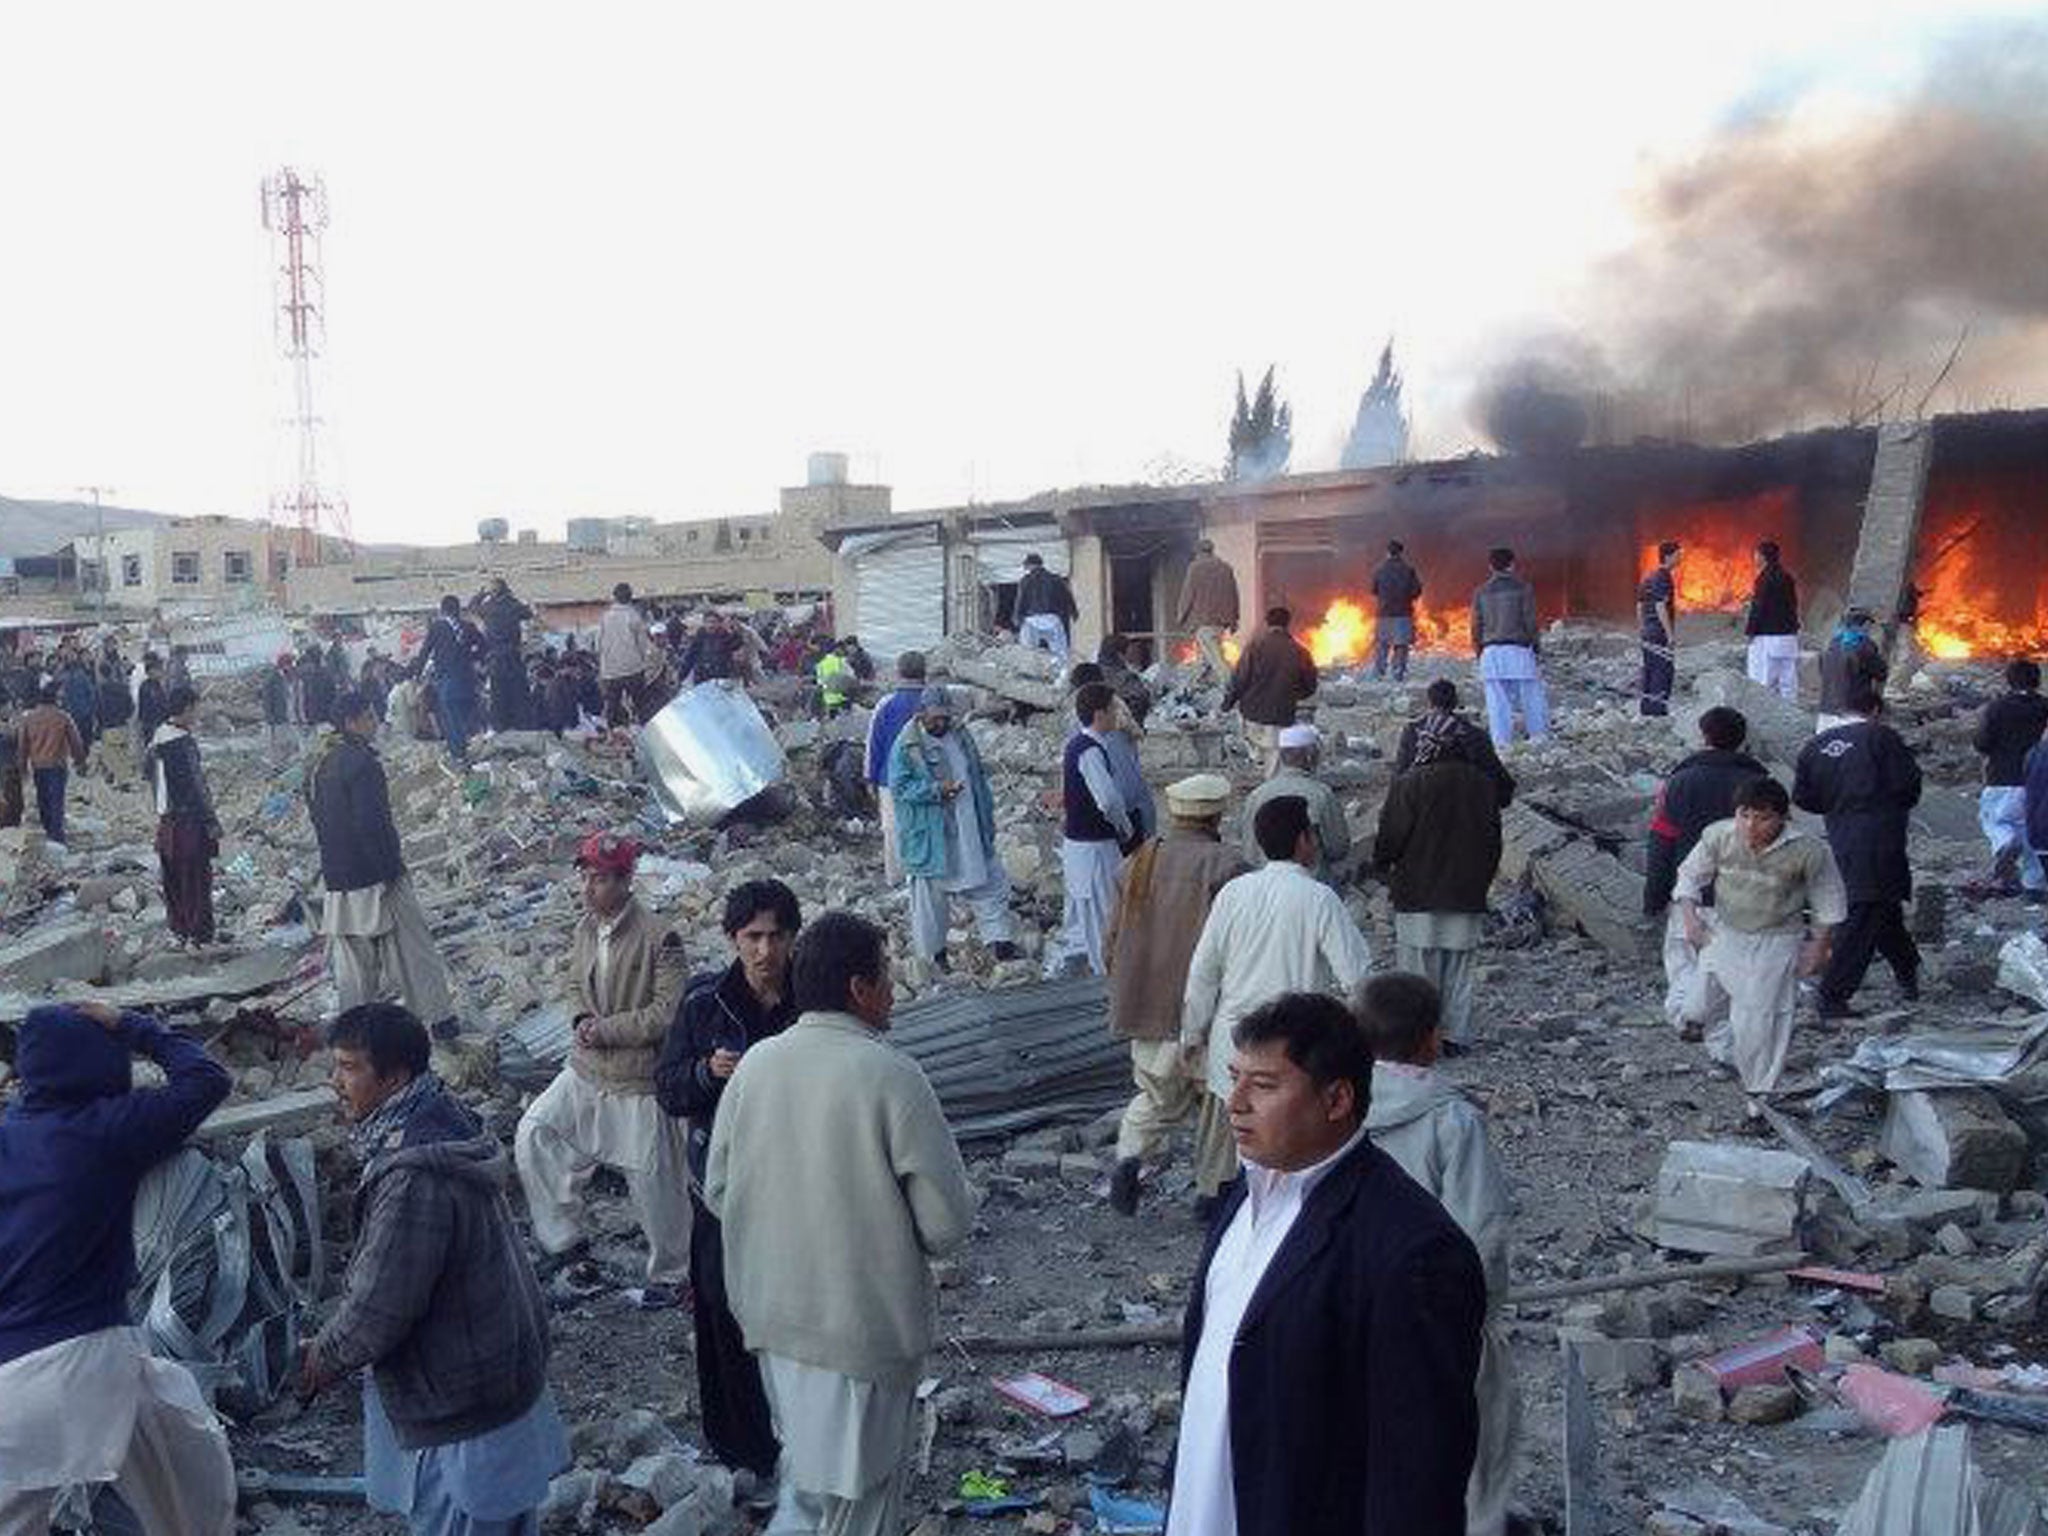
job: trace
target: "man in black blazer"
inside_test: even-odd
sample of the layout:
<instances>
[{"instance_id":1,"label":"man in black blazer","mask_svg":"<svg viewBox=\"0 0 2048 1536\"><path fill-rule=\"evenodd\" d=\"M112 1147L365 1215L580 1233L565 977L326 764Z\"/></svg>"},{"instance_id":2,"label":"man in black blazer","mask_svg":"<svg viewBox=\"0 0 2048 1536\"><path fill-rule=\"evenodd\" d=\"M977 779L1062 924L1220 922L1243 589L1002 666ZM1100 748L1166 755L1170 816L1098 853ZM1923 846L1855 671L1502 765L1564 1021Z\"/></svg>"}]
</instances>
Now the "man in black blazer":
<instances>
[{"instance_id":1,"label":"man in black blazer","mask_svg":"<svg viewBox=\"0 0 2048 1536\"><path fill-rule=\"evenodd\" d=\"M1222 1199L1192 1288L1183 1341L1183 1407L1166 1531L1174 1536L1464 1536L1464 1496L1477 1442L1475 1386L1485 1305L1484 1277L1476 1251L1443 1207L1364 1136L1373 1061L1349 1010L1330 996L1289 993L1251 1013L1236 1027L1229 1114L1246 1172Z\"/></svg>"}]
</instances>

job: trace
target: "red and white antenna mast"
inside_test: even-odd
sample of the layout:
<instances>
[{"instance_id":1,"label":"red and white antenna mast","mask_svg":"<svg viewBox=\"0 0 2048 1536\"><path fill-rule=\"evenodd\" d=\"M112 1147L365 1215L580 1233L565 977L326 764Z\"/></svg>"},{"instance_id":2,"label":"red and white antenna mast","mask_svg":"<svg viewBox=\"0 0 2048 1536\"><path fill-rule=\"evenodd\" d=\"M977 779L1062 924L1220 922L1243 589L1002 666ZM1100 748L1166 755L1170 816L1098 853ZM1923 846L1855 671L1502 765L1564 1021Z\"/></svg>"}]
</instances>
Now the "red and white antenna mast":
<instances>
[{"instance_id":1,"label":"red and white antenna mast","mask_svg":"<svg viewBox=\"0 0 2048 1536\"><path fill-rule=\"evenodd\" d=\"M328 224L328 204L324 184L317 176L307 181L287 166L265 179L262 188L263 225L272 233L278 262L275 274L277 301L276 328L280 352L292 366L294 407L290 423L296 435L296 473L294 486L271 496L272 522L289 521L296 529L295 562L302 565L322 563L324 534L340 541L345 551L354 544L346 501L326 495L319 482L319 448L323 424L315 409L313 363L324 343L324 279L320 255L321 232Z\"/></svg>"}]
</instances>

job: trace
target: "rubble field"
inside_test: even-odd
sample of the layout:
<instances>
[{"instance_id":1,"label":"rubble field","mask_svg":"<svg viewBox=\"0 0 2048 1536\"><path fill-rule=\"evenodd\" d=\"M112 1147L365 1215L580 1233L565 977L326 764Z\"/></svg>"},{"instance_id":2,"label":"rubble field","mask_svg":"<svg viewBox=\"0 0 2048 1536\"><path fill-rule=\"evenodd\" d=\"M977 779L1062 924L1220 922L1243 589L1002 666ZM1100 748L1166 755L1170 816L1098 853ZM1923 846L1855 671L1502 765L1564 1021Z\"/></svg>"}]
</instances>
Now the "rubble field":
<instances>
[{"instance_id":1,"label":"rubble field","mask_svg":"<svg viewBox=\"0 0 2048 1536\"><path fill-rule=\"evenodd\" d=\"M1686 621L1672 721L1635 713L1635 642L1620 631L1559 624L1543 644L1557 734L1504 754L1519 785L1479 979L1480 1046L1443 1069L1484 1108L1519 1201L1511 1326L1526 1412L1521 1507L1543 1528L1628 1533L1835 1532L1890 1443L1869 1426L1946 1394L1962 1460L2035 1507L2048 1497L2048 1330L2041 1298L2048 1245L2048 958L2033 910L1970 885L1989 863L1976 819L1975 711L2001 685L1992 663L1913 663L1894 671L1893 716L1928 774L1912 840L1925 997L1906 1003L1880 964L1857 999L1867 1018L1823 1028L1803 1003L1786 1092L1770 1128L1745 1127L1740 1089L1664 1021L1656 933L1640 914L1641 837L1658 778L1694 745L1688 723L1707 702L1732 702L1752 719L1751 750L1785 777L1813 717L1749 686L1723 620ZM914 1055L957 1035L988 1054L933 1075L951 1114L987 1075L965 1150L982 1209L969 1247L942 1267L941 1330L910 1512L917 1532L1102 1530L1091 1496L1160 1501L1178 1410L1178 1326L1200 1243L1184 1153L1152 1176L1135 1223L1111 1214L1105 1200L1122 1082L1090 983L1039 983L1036 951L1059 917L1056 681L1042 656L968 641L933 654L974 707L1028 958L998 966L963 933L951 977L923 978L904 960L898 1007ZM668 825L624 740L512 733L480 740L464 773L427 742L381 739L409 862L455 979L466 1035L437 1051L437 1066L504 1137L566 1043L561 964L578 909L572 849L592 826L635 826L650 844L637 881L643 901L684 930L694 970L726 963L717 904L730 883L771 873L790 882L809 912L852 907L904 936L905 894L881 888L875 823L834 798L828 759L865 735L866 710L824 723L803 715L793 685L755 693L787 755L787 781L718 826ZM73 778L70 849L47 848L34 830L0 831L0 1038L32 1001L87 991L157 1008L216 1043L238 1085L207 1146L232 1153L254 1129L311 1143L329 1284L347 1255L347 1164L316 1030L332 1004L309 914L320 893L302 786L308 751L268 755L253 686L231 678L208 687L200 736L226 835L215 888L225 942L207 955L173 952L163 928L146 796L95 771ZM700 1461L688 1312L634 1308L641 1246L620 1186L599 1180L592 1199L612 1288L555 1297L553 1383L574 1434L577 1468L557 1481L546 1529L683 1536L753 1528L725 1473ZM333 1481L360 1472L359 1407L339 1390L306 1407L278 1393L233 1427L248 1530L346 1535L395 1530ZM1477 705L1471 661L1420 654L1405 685L1329 670L1313 711L1357 841L1368 845L1397 735L1433 676L1452 675ZM1243 745L1204 711L1214 694L1168 690L1140 744L1155 786L1208 766L1254 782ZM1087 1408L1056 1419L1017 1405L996 1381L1036 1371L1085 1393ZM1346 892L1379 957L1394 951L1385 888L1367 876ZM994 1060L1044 986L1064 987L1028 1026L1061 1050ZM1756 1269L1602 1290L1594 1282L1686 1265ZM1572 1373L1589 1387L1590 1414L1566 1414ZM971 1510L967 1491L1019 1507Z\"/></svg>"}]
</instances>

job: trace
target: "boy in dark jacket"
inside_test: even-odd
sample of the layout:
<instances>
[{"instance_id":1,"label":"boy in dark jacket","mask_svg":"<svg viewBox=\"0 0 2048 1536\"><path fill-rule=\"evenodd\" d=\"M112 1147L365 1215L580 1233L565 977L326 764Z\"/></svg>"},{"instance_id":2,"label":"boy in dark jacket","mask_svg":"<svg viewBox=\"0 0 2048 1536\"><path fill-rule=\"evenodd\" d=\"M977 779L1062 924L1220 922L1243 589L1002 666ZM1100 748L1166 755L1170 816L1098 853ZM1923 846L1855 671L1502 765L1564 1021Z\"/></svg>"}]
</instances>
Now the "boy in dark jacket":
<instances>
[{"instance_id":1,"label":"boy in dark jacket","mask_svg":"<svg viewBox=\"0 0 2048 1536\"><path fill-rule=\"evenodd\" d=\"M687 1154L691 1192L692 1308L700 1408L706 1440L723 1466L750 1471L762 1486L773 1480L779 1450L758 1366L732 1313L725 1282L721 1226L702 1198L705 1164L720 1098L746 1050L784 1030L798 1017L790 989L789 960L802 917L796 896L783 882L773 879L744 883L727 894L722 925L736 957L728 967L692 979L665 1039L655 1073L656 1096L666 1113L689 1120Z\"/></svg>"},{"instance_id":2,"label":"boy in dark jacket","mask_svg":"<svg viewBox=\"0 0 2048 1536\"><path fill-rule=\"evenodd\" d=\"M346 1010L333 1023L334 1085L363 1165L352 1204L356 1243L336 1312L304 1353L298 1390L305 1398L362 1371L367 1499L374 1509L408 1515L414 1533L538 1530L532 1516L569 1455L566 1436L546 1381L548 1326L540 1288L515 1228L505 1190L509 1164L503 1146L430 1072L428 1033L405 1008L380 1002Z\"/></svg>"},{"instance_id":3,"label":"boy in dark jacket","mask_svg":"<svg viewBox=\"0 0 2048 1536\"><path fill-rule=\"evenodd\" d=\"M1270 776L1278 762L1278 732L1295 721L1298 704L1315 693L1319 679L1313 656L1290 632L1291 611L1275 606L1266 613L1267 628L1244 648L1228 683L1220 709L1239 709L1247 740L1259 751L1262 776Z\"/></svg>"},{"instance_id":4,"label":"boy in dark jacket","mask_svg":"<svg viewBox=\"0 0 2048 1536\"><path fill-rule=\"evenodd\" d=\"M0 1120L0 1531L43 1530L59 1487L111 1480L147 1531L226 1536L234 1530L235 1479L225 1437L184 1367L148 1357L141 1334L129 1325L128 1294L134 1282L133 1211L137 1187L150 1168L172 1154L230 1091L230 1077L200 1046L145 1016L93 1003L33 1008L19 1030L16 1060L22 1094ZM146 1056L165 1073L162 1088L132 1089L130 1052Z\"/></svg>"},{"instance_id":5,"label":"boy in dark jacket","mask_svg":"<svg viewBox=\"0 0 2048 1536\"><path fill-rule=\"evenodd\" d=\"M1884 707L1875 690L1867 686L1848 700L1854 721L1822 733L1804 747L1797 761L1792 799L1799 808L1825 816L1827 836L1846 888L1849 915L1836 934L1831 959L1819 985L1819 1012L1823 1018L1855 1018L1850 999L1862 980L1874 953L1881 953L1893 968L1902 996L1917 1000L1920 954L1905 925L1902 908L1913 892L1907 853L1908 816L1921 796L1922 778L1918 762L1899 734L1879 719Z\"/></svg>"},{"instance_id":6,"label":"boy in dark jacket","mask_svg":"<svg viewBox=\"0 0 2048 1536\"><path fill-rule=\"evenodd\" d=\"M1974 748L1985 757L1984 787L1980 793L1980 824L1990 844L1994 860L1991 879L1999 894L2013 894L2017 885L2036 895L2048 889L2039 861L2029 853L2026 840L2025 759L2048 728L2048 699L2040 694L2041 668L2030 659L2019 659L2009 663L2005 674L2008 691L1985 706L1973 737Z\"/></svg>"},{"instance_id":7,"label":"boy in dark jacket","mask_svg":"<svg viewBox=\"0 0 2048 1536\"><path fill-rule=\"evenodd\" d=\"M1705 748L1680 762L1657 793L1647 834L1644 909L1649 918L1666 917L1663 958L1668 987L1663 1011L1674 1027L1683 1028L1683 1010L1698 969L1698 953L1687 939L1681 915L1671 906L1678 868L1708 826L1733 816L1736 795L1744 785L1767 774L1763 764L1741 749L1746 739L1747 720L1735 709L1718 705L1705 711L1697 722ZM1709 891L1700 905L1712 905Z\"/></svg>"},{"instance_id":8,"label":"boy in dark jacket","mask_svg":"<svg viewBox=\"0 0 2048 1536\"><path fill-rule=\"evenodd\" d=\"M168 925L177 944L211 944L216 934L212 895L212 863L220 848L221 828L212 803L195 736L197 693L188 685L172 689L167 700L168 716L153 736L146 758L158 815L156 840Z\"/></svg>"}]
</instances>

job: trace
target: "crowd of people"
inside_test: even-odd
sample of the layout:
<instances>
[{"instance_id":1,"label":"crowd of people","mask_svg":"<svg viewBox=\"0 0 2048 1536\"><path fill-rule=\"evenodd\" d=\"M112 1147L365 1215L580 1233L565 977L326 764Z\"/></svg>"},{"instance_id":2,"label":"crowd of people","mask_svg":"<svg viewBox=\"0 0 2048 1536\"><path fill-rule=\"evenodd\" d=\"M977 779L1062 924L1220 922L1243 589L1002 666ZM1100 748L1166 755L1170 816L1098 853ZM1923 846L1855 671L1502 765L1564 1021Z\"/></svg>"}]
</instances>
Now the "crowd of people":
<instances>
[{"instance_id":1,"label":"crowd of people","mask_svg":"<svg viewBox=\"0 0 2048 1536\"><path fill-rule=\"evenodd\" d=\"M367 1497L426 1535L526 1533L569 1444L550 1384L549 1308L609 1284L591 1243L590 1180L599 1168L621 1175L646 1249L635 1304L689 1310L703 1438L774 1531L900 1536L917 1386L936 1338L934 1263L966 1242L976 1214L962 1159L930 1083L887 1039L895 998L888 933L848 911L811 916L782 880L740 882L723 893L724 953L704 956L634 892L638 840L599 829L578 847L583 914L565 946L573 1041L558 1077L527 1105L508 1150L435 1075L432 1042L459 1030L447 973L411 887L376 734L422 682L458 756L482 694L494 724L546 697L522 653L529 613L500 582L469 613L451 597L406 669L373 656L350 678L322 651L279 660L265 703L327 722L306 776L338 1011L329 1031L335 1088L357 1161L351 1255L339 1299L303 1353L297 1388L308 1399L360 1379ZM1472 604L1486 727L1439 676L1402 732L1374 835L1356 840L1301 709L1317 678L1281 607L1227 668L1236 578L1207 548L1190 571L1181 609L1261 762L1255 785L1201 772L1164 786L1164 820L1135 750L1149 698L1119 645L1074 667L1058 771L1063 909L1043 969L1106 975L1110 1030L1129 1043L1133 1093L1119 1124L1107 1204L1135 1220L1185 1127L1204 1242L1188 1296L1167 1536L1496 1535L1512 1528L1523 1409L1498 1312L1508 1287L1515 1199L1480 1112L1437 1067L1474 1048L1478 951L1515 783L1497 748L1548 728L1532 591L1501 548ZM35 1009L19 1032L16 1096L0 1128L0 1531L39 1530L61 1485L110 1481L151 1531L227 1536L235 1486L224 1440L185 1371L151 1357L123 1311L138 1183L227 1093L227 1074L200 1048L146 1016L85 1004ZM1922 782L1912 748L1885 719L1883 649L1852 610L1823 656L1821 716L1787 787L1744 750L1749 722L1726 706L1699 717L1700 748L1669 773L1646 832L1646 909L1665 920L1666 1018L1740 1082L1750 1127L1781 1083L1804 977L1823 1019L1851 1018L1875 957L1918 996L1906 828ZM956 900L993 961L1025 957L996 832L996 796L963 704L909 651L873 710L861 767L879 802L884 878L905 886L912 962L945 973ZM2048 708L2035 664L2017 660L1979 723L1989 890L2048 892ZM221 837L194 737L194 688L145 664L154 693L145 745L173 931L211 940L210 890L198 875ZM621 586L590 650L553 660L596 689L595 714L637 722L657 707L666 639ZM1680 547L1666 544L1643 586L1644 711L1669 708ZM49 690L81 665L73 648L16 728L41 801L46 760L84 761L88 731ZM1753 674L1777 688L1797 589L1765 545L1751 614ZM707 615L673 658L685 678L744 676L763 656L744 627ZM1346 892L1371 873L1390 891L1394 965L1381 968ZM1043 582L1023 617L1035 642L1066 656L1071 615ZM1422 582L1396 543L1374 582L1382 608L1413 610ZM811 664L828 712L865 679L838 643ZM1391 625L1375 665L1403 676L1414 634ZM129 1054L157 1062L162 1086L131 1088Z\"/></svg>"}]
</instances>

